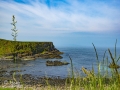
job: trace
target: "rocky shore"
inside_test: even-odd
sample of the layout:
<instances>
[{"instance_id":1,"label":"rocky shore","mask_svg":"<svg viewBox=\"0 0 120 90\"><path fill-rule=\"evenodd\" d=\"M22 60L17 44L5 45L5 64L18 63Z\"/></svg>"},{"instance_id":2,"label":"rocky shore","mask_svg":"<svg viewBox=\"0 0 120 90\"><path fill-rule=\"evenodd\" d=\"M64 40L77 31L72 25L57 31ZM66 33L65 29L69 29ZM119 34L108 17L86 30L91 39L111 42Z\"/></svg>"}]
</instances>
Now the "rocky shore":
<instances>
[{"instance_id":1,"label":"rocky shore","mask_svg":"<svg viewBox=\"0 0 120 90\"><path fill-rule=\"evenodd\" d=\"M65 78L63 79L58 76L54 77L56 76L47 77L43 76L33 76L30 74L21 74L23 73L21 72L25 70L14 70L7 71L7 68L13 68L19 65L20 66L22 67L23 65L27 64L27 62L23 62L17 63L17 65L14 64L14 66L12 61L0 61L0 86L6 86L4 87L12 86L17 87L21 85L30 86L35 86L33 85L38 86L46 86L48 81L49 83L49 84L54 86L55 85L61 85L65 84L66 79ZM20 85L17 85L18 84Z\"/></svg>"},{"instance_id":2,"label":"rocky shore","mask_svg":"<svg viewBox=\"0 0 120 90\"><path fill-rule=\"evenodd\" d=\"M50 52L46 51L45 51L41 53L30 55L27 53L17 54L17 55L16 59L19 60L34 60L38 58L49 59L62 59L62 56L59 55L64 54L58 50L55 50ZM5 55L7 56L2 56L0 59L1 60L13 60L14 59L13 55Z\"/></svg>"},{"instance_id":3,"label":"rocky shore","mask_svg":"<svg viewBox=\"0 0 120 90\"><path fill-rule=\"evenodd\" d=\"M23 74L25 75L18 74L14 74L14 72L22 72L17 70L15 71L10 71L9 74L5 74L8 73L6 70L0 70L0 86L5 87L21 87L21 85L32 87L33 86L41 86L39 87L43 86L44 87L48 85L49 82L49 85L53 86L57 86L55 85L59 86L63 85L62 86L65 84L66 80L66 78L63 79L58 76L54 77L47 77L43 76L45 77L42 77L38 76L40 77L35 77L30 74Z\"/></svg>"}]
</instances>

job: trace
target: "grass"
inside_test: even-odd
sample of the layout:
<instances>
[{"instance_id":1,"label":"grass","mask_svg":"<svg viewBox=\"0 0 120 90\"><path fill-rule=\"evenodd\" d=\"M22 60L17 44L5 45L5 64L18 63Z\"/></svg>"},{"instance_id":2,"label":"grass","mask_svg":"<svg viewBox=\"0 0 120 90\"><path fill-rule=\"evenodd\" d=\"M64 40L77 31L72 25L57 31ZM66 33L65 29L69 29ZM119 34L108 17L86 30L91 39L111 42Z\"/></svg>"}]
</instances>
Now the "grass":
<instances>
[{"instance_id":1,"label":"grass","mask_svg":"<svg viewBox=\"0 0 120 90\"><path fill-rule=\"evenodd\" d=\"M14 88L4 88L0 87L0 90L17 90Z\"/></svg>"},{"instance_id":2,"label":"grass","mask_svg":"<svg viewBox=\"0 0 120 90\"><path fill-rule=\"evenodd\" d=\"M43 87L41 87L37 88L37 90L120 90L120 75L118 69L118 62L120 58L120 55L117 59L116 52L116 47L117 41L116 39L115 48L115 54L113 58L113 55L110 50L109 48L108 51L108 52L110 56L111 61L108 65L108 58L107 56L105 60L105 55L107 51L105 51L103 58L103 63L100 62L98 57L97 50L94 45L93 43L93 46L96 54L98 69L98 71L96 75L94 71L94 65L92 69L93 70L87 70L86 68L82 67L82 72L86 75L85 77L81 77L80 72L76 70L75 72L73 65L71 57L69 56L71 63L71 73L72 77L67 78L65 84L64 82L64 86L53 86L48 83L50 82L46 80L47 86ZM108 68L103 75L100 71L100 68L101 64L105 64L106 61L108 66L109 64L109 66L111 70L111 76L108 74ZM13 89L7 88L0 88L0 90L31 90L31 89L29 86L28 88L24 89L26 88L17 89L19 88L11 88ZM36 90L36 89L36 87L32 87L32 90ZM112 66L111 68L110 65ZM104 66L103 69L104 71Z\"/></svg>"}]
</instances>

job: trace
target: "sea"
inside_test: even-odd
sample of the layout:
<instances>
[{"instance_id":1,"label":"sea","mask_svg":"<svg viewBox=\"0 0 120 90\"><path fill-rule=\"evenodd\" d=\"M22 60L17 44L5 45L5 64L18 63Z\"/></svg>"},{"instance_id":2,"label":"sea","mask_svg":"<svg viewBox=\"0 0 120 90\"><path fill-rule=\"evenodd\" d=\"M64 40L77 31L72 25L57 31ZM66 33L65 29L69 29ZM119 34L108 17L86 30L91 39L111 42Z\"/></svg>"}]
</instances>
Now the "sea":
<instances>
[{"instance_id":1,"label":"sea","mask_svg":"<svg viewBox=\"0 0 120 90\"><path fill-rule=\"evenodd\" d=\"M58 47L60 48L56 48L65 54L60 55L64 58L60 59L43 59L39 58L33 61L25 61L28 62L24 65L12 68L9 68L8 71L15 70L19 70L23 71L18 73L23 74L30 74L37 77L45 77L43 76L52 77L58 77L58 76L62 78L67 78L65 77L71 76L72 70L71 66L71 59L72 61L73 69L76 76L77 78L77 75L83 76L85 75L82 71L83 66L86 70L90 70L90 71L94 70L94 71L97 75L98 71L99 71L104 74L106 71L109 72L112 70L108 67L109 65L112 61L109 54L108 49L109 48L96 48L97 53L98 55L98 59L97 59L95 51L93 47ZM46 66L46 61L48 60L53 60L51 61L57 60L62 61L69 62L70 64L61 66ZM120 55L120 48L117 48L116 51L116 57L118 58ZM113 58L115 55L115 50L114 48L110 48L111 54L112 52ZM119 66L120 65L120 61L118 61ZM106 50L106 54L105 52Z\"/></svg>"}]
</instances>

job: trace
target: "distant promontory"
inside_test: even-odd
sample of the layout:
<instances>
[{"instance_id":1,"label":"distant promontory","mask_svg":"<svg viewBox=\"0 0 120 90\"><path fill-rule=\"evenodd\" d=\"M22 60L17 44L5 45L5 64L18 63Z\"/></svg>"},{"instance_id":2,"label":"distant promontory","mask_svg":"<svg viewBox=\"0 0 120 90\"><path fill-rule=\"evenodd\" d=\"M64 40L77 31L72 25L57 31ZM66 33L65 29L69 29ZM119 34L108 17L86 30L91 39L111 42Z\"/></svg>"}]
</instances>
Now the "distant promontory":
<instances>
[{"instance_id":1,"label":"distant promontory","mask_svg":"<svg viewBox=\"0 0 120 90\"><path fill-rule=\"evenodd\" d=\"M59 55L63 53L61 52L55 48L55 45L54 47L53 42L33 42L29 41L31 42L25 41L14 41L2 39L0 39L0 60L13 60L14 55L16 55L16 58L20 60L35 60L37 58L54 59L53 58L61 59L62 57Z\"/></svg>"}]
</instances>

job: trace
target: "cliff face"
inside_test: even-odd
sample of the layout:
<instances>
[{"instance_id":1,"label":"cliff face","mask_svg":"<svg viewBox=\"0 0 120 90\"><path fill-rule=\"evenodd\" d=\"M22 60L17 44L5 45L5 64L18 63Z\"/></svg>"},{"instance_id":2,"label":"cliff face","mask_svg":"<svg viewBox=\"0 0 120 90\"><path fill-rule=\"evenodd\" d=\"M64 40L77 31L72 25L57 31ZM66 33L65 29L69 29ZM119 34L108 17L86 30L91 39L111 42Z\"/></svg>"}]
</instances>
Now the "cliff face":
<instances>
[{"instance_id":1,"label":"cliff face","mask_svg":"<svg viewBox=\"0 0 120 90\"><path fill-rule=\"evenodd\" d=\"M32 55L45 52L45 51L49 52L56 51L60 51L58 50L54 47L54 46L52 42L29 42L15 41L17 42L8 40L0 39L0 56L13 54L14 52L18 54L21 54L26 53Z\"/></svg>"}]
</instances>

